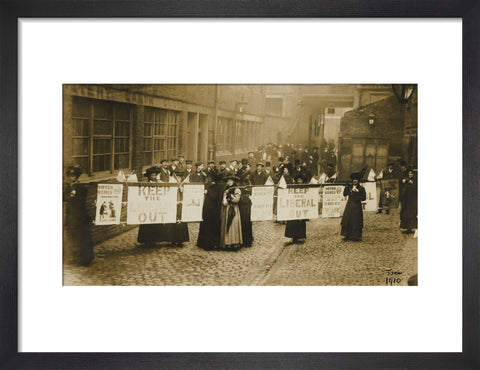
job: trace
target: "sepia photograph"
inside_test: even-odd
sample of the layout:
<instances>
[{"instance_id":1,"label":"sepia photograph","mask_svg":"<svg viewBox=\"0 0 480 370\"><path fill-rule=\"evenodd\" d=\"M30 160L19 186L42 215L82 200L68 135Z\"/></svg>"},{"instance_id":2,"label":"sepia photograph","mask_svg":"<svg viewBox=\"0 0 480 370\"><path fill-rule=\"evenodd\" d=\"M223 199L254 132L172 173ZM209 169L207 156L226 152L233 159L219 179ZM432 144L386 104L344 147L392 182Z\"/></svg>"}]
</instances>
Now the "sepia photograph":
<instances>
[{"instance_id":1,"label":"sepia photograph","mask_svg":"<svg viewBox=\"0 0 480 370\"><path fill-rule=\"evenodd\" d=\"M64 84L63 92L63 285L96 286L391 286L418 285L417 183L418 179L417 120L418 91L416 84L301 84L297 85L157 84Z\"/></svg>"}]
</instances>

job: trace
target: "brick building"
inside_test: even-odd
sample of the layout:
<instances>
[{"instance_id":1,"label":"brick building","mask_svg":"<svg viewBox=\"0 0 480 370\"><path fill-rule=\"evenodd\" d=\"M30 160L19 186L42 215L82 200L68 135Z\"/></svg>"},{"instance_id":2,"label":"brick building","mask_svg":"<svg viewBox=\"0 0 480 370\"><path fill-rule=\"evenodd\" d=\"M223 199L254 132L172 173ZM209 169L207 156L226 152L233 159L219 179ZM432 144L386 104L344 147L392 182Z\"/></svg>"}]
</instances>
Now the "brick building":
<instances>
[{"instance_id":1,"label":"brick building","mask_svg":"<svg viewBox=\"0 0 480 370\"><path fill-rule=\"evenodd\" d=\"M417 161L417 97L416 92L408 104L403 104L394 96L363 106L345 113L341 121L339 136L339 145L338 149L340 180L347 180L351 172L356 172L363 168L372 169L377 173L386 168L388 162L403 158L411 165L416 165Z\"/></svg>"},{"instance_id":2,"label":"brick building","mask_svg":"<svg viewBox=\"0 0 480 370\"><path fill-rule=\"evenodd\" d=\"M94 217L95 181L115 181L118 171L122 170L127 174L135 170L141 182L145 168L158 163L163 159L171 159L180 155L195 161L240 159L247 156L248 152L265 143L262 137L265 104L264 99L265 94L263 85L134 85L69 84L63 86L63 167L73 164L81 165L84 173L79 180L90 188L88 203L91 214ZM125 226L115 225L93 227L93 238L96 243L125 230ZM122 208L122 216L127 212Z\"/></svg>"},{"instance_id":3,"label":"brick building","mask_svg":"<svg viewBox=\"0 0 480 370\"><path fill-rule=\"evenodd\" d=\"M218 160L244 157L247 153L262 144L262 126L264 118L264 89L262 85L64 85L63 98L63 159L64 167L72 163L78 164L85 170L81 180L94 180L111 178L121 169L141 173L145 167L159 163L161 159L170 159L182 154L187 159L204 161L214 158Z\"/></svg>"}]
</instances>

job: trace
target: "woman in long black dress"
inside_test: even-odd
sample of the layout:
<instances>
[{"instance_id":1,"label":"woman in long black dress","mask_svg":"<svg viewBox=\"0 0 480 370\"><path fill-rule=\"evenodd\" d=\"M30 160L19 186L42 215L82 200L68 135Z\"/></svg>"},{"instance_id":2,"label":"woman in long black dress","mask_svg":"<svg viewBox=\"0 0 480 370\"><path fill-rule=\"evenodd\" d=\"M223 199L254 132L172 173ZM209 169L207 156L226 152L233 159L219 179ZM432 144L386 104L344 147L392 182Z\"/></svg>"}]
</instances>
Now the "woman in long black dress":
<instances>
[{"instance_id":1,"label":"woman in long black dress","mask_svg":"<svg viewBox=\"0 0 480 370\"><path fill-rule=\"evenodd\" d=\"M414 172L410 169L408 172L408 177L402 180L402 184L400 197L401 203L401 210L400 215L401 221L400 228L405 230L404 232L408 234L412 233L414 231L411 229L417 229L418 198L417 197L417 182L414 176Z\"/></svg>"},{"instance_id":2,"label":"woman in long black dress","mask_svg":"<svg viewBox=\"0 0 480 370\"><path fill-rule=\"evenodd\" d=\"M343 193L344 196L348 196L348 200L344 212L341 223L341 235L344 236L344 240L360 241L362 237L363 221L362 201L366 201L366 193L365 188L358 183L362 177L362 173L353 173L349 176L353 182L346 186Z\"/></svg>"},{"instance_id":3,"label":"woman in long black dress","mask_svg":"<svg viewBox=\"0 0 480 370\"><path fill-rule=\"evenodd\" d=\"M183 242L189 241L188 227L187 223L177 222L178 223L162 224L144 224L139 226L139 231L137 241L147 247L152 247L155 243L164 242L169 242L177 246L182 246ZM144 176L148 177L148 182L157 183L157 176L161 170L158 166L148 168Z\"/></svg>"},{"instance_id":4,"label":"woman in long black dress","mask_svg":"<svg viewBox=\"0 0 480 370\"><path fill-rule=\"evenodd\" d=\"M286 222L285 237L292 238L292 244L299 243L303 243L306 238L306 222L309 219L302 219L298 220L290 220ZM297 174L294 179L296 184L302 184L307 182L307 178L302 174Z\"/></svg>"},{"instance_id":5,"label":"woman in long black dress","mask_svg":"<svg viewBox=\"0 0 480 370\"><path fill-rule=\"evenodd\" d=\"M77 166L69 166L66 171L66 178L63 187L64 221L64 238L63 251L65 263L72 263L80 265L87 265L94 259L94 252L91 229L91 219L86 206L87 190L86 185L78 184L78 180L83 171Z\"/></svg>"},{"instance_id":6,"label":"woman in long black dress","mask_svg":"<svg viewBox=\"0 0 480 370\"><path fill-rule=\"evenodd\" d=\"M200 224L199 233L197 241L197 246L206 250L212 250L218 247L220 238L220 228L221 224L220 217L224 187L224 183L222 181L223 175L216 170L211 175L210 186L208 186L203 207L202 218L203 220Z\"/></svg>"}]
</instances>

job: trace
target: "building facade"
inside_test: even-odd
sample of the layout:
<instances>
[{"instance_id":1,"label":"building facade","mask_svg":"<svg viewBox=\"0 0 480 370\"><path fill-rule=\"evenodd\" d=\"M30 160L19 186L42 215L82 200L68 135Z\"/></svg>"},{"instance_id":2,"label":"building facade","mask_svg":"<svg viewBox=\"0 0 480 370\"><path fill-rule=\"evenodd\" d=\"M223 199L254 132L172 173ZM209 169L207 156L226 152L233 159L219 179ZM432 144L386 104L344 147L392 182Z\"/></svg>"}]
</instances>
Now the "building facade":
<instances>
[{"instance_id":1,"label":"building facade","mask_svg":"<svg viewBox=\"0 0 480 370\"><path fill-rule=\"evenodd\" d=\"M63 85L63 163L65 167L73 163L81 166L84 172L81 180L97 180L111 177L121 170L135 171L141 174L146 167L159 163L163 159L170 159L182 155L194 161L205 161L209 159L226 160L245 157L248 152L264 144L262 135L264 119L265 94L263 85L83 85Z\"/></svg>"},{"instance_id":2,"label":"building facade","mask_svg":"<svg viewBox=\"0 0 480 370\"><path fill-rule=\"evenodd\" d=\"M359 171L363 168L372 169L377 173L386 168L388 162L405 158L410 165L416 165L416 128L417 124L416 113L412 108L409 120L409 127L406 131L406 109L405 104L400 103L394 95L390 97L345 113L341 121L339 136L339 180L348 180L350 173ZM409 131L408 137L404 134Z\"/></svg>"}]
</instances>

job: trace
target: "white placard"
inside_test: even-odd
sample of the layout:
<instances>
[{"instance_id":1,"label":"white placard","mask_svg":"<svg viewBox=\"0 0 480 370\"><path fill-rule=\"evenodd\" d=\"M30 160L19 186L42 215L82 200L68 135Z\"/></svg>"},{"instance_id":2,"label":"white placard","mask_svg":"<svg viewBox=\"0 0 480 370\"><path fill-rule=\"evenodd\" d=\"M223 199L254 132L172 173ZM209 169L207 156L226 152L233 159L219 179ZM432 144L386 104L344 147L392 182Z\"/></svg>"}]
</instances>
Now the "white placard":
<instances>
[{"instance_id":1,"label":"white placard","mask_svg":"<svg viewBox=\"0 0 480 370\"><path fill-rule=\"evenodd\" d=\"M277 220L281 221L301 219L311 219L318 218L318 187L309 187L306 186L302 187L290 187L286 189L278 189L277 212Z\"/></svg>"},{"instance_id":2,"label":"white placard","mask_svg":"<svg viewBox=\"0 0 480 370\"><path fill-rule=\"evenodd\" d=\"M198 222L203 221L202 216L204 197L204 185L192 184L185 184L183 188L182 215L182 222Z\"/></svg>"},{"instance_id":3,"label":"white placard","mask_svg":"<svg viewBox=\"0 0 480 370\"><path fill-rule=\"evenodd\" d=\"M98 184L97 187L96 215L95 220L95 225L105 225L120 224L121 206L123 191L123 184Z\"/></svg>"},{"instance_id":4,"label":"white placard","mask_svg":"<svg viewBox=\"0 0 480 370\"><path fill-rule=\"evenodd\" d=\"M176 211L178 186L165 186L152 184L152 185L129 186L128 191L127 224L147 224L176 223Z\"/></svg>"},{"instance_id":5,"label":"white placard","mask_svg":"<svg viewBox=\"0 0 480 370\"><path fill-rule=\"evenodd\" d=\"M376 211L378 207L377 197L376 184L375 182L366 182L361 185L365 188L366 194L366 200L361 203L365 205L364 206L363 210L366 211Z\"/></svg>"},{"instance_id":6,"label":"white placard","mask_svg":"<svg viewBox=\"0 0 480 370\"><path fill-rule=\"evenodd\" d=\"M251 199L252 203L251 214L251 221L256 221L273 220L273 206L274 186L253 186L252 189Z\"/></svg>"},{"instance_id":7,"label":"white placard","mask_svg":"<svg viewBox=\"0 0 480 370\"><path fill-rule=\"evenodd\" d=\"M327 185L323 187L323 196L322 213L322 217L325 218L340 217L343 213L346 204L347 198L343 196L344 186L342 185Z\"/></svg>"}]
</instances>

